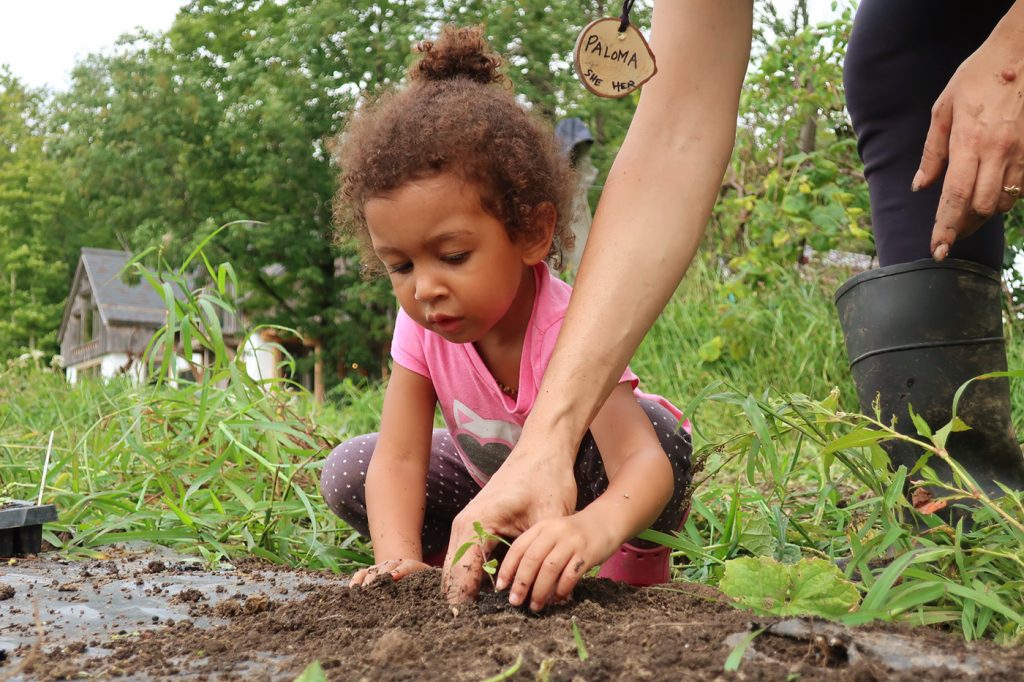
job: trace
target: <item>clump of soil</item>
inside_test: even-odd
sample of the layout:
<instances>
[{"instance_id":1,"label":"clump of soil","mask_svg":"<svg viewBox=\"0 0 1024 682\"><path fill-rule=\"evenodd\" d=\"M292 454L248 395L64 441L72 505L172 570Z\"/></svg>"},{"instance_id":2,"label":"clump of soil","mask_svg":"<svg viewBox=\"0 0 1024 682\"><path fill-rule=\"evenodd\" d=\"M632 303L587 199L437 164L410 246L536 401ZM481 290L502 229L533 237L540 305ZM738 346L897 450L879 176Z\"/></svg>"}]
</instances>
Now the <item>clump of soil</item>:
<instances>
[{"instance_id":1,"label":"clump of soil","mask_svg":"<svg viewBox=\"0 0 1024 682\"><path fill-rule=\"evenodd\" d=\"M208 599L199 589L189 588L181 591L176 594L170 599L170 603L194 604Z\"/></svg>"},{"instance_id":2,"label":"clump of soil","mask_svg":"<svg viewBox=\"0 0 1024 682\"><path fill-rule=\"evenodd\" d=\"M13 598L15 594L15 589L8 585L4 585L0 584L0 601L4 601Z\"/></svg>"},{"instance_id":3,"label":"clump of soil","mask_svg":"<svg viewBox=\"0 0 1024 682\"><path fill-rule=\"evenodd\" d=\"M318 659L331 680L482 680L518 665L506 680L710 680L723 678L723 665L734 645L725 642L779 621L732 608L718 592L698 585L680 584L638 590L600 579L583 579L569 604L553 607L540 616L499 606L501 595L453 609L441 597L439 570L421 572L396 583L380 581L367 588L349 589L342 582L313 586L301 601L274 602L265 595L226 599L212 610L231 620L224 626L201 630L188 620L113 641L113 654L103 661L82 657L76 663L92 677L153 678L173 674L206 675L216 679L291 679L311 662ZM919 669L890 670L884 662L859 655L847 635L826 634L837 626L804 621L799 626L813 635L802 639L767 633L754 641L739 673L745 679L855 680L941 678L945 680L962 679L967 673L915 664ZM911 629L883 626L866 629L877 639L914 638L914 652L941 651L958 661L994 662L1007 679L1024 679L1024 654L985 643L969 647L958 637L923 628ZM575 620L589 657L584 662L573 636ZM64 675L75 666L65 657L59 671Z\"/></svg>"},{"instance_id":4,"label":"clump of soil","mask_svg":"<svg viewBox=\"0 0 1024 682\"><path fill-rule=\"evenodd\" d=\"M260 594L254 595L243 600L235 597L222 601L214 607L213 612L215 615L223 618L236 618L240 616L259 614L270 610L274 607L274 603L265 595Z\"/></svg>"}]
</instances>

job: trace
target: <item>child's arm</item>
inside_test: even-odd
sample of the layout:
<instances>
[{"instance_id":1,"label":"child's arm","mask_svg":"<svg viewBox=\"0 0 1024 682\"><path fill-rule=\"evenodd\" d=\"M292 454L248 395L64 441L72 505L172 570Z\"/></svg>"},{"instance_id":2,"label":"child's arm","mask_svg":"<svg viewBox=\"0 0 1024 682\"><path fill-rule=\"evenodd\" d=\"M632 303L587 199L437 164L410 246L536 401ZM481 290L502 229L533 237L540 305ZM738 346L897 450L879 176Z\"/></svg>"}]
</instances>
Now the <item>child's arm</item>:
<instances>
[{"instance_id":1,"label":"child's arm","mask_svg":"<svg viewBox=\"0 0 1024 682\"><path fill-rule=\"evenodd\" d=\"M427 567L422 561L421 535L425 510L427 469L429 462L436 395L431 380L396 364L385 393L379 436L366 476L366 501L369 526L374 551L375 565L354 574L349 585L369 584L378 576L388 572L395 580Z\"/></svg>"},{"instance_id":2,"label":"child's arm","mask_svg":"<svg viewBox=\"0 0 1024 682\"><path fill-rule=\"evenodd\" d=\"M586 508L570 516L546 520L536 524L514 542L502 563L497 582L499 589L511 584L510 602L518 606L530 594L530 609L539 610L552 598L565 600L586 570L608 558L622 543L648 527L660 514L675 490L673 469L649 421L628 384L620 383L612 392L591 426L609 481L609 488Z\"/></svg>"}]
</instances>

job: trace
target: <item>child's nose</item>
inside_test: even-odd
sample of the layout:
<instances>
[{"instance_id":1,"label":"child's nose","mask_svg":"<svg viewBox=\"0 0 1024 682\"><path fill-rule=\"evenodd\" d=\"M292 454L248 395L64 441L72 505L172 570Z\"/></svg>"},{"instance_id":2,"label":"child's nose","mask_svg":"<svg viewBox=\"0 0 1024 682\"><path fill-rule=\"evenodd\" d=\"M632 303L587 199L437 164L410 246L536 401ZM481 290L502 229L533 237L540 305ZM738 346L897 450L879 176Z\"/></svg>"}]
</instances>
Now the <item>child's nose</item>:
<instances>
[{"instance_id":1,"label":"child's nose","mask_svg":"<svg viewBox=\"0 0 1024 682\"><path fill-rule=\"evenodd\" d=\"M445 293L445 288L441 279L431 273L422 273L417 276L415 291L415 300L423 302L428 302L443 297Z\"/></svg>"}]
</instances>

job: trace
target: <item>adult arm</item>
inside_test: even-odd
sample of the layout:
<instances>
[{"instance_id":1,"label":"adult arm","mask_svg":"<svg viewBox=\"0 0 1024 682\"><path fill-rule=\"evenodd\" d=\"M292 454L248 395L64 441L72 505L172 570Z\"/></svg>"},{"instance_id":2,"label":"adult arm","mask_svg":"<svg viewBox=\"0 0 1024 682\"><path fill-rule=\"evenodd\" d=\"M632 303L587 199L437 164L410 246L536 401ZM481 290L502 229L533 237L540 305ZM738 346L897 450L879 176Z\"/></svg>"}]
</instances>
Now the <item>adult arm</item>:
<instances>
[{"instance_id":1,"label":"adult arm","mask_svg":"<svg viewBox=\"0 0 1024 682\"><path fill-rule=\"evenodd\" d=\"M1017 0L983 44L960 66L934 104L921 164L912 184L914 190L931 185L946 171L931 240L931 251L937 260L945 259L955 239L970 235L997 212L1005 212L1011 209L1024 182L1024 0Z\"/></svg>"},{"instance_id":2,"label":"adult arm","mask_svg":"<svg viewBox=\"0 0 1024 682\"><path fill-rule=\"evenodd\" d=\"M556 517L540 521L513 542L501 565L497 580L498 590L510 585L509 602L519 606L529 595L531 610L538 611L551 601L562 601L568 598L576 584L586 571L607 559L625 542L647 528L656 520L672 497L674 489L674 472L650 421L639 404L629 383L620 383L613 390L590 426L609 480L608 489L587 507L571 516Z\"/></svg>"},{"instance_id":3,"label":"adult arm","mask_svg":"<svg viewBox=\"0 0 1024 682\"><path fill-rule=\"evenodd\" d=\"M422 561L421 535L425 510L426 483L436 394L429 379L396 364L387 387L382 412L380 432L366 475L366 503L375 564L354 574L350 582L352 586L368 584L385 573L397 580L415 571L429 568Z\"/></svg>"},{"instance_id":4,"label":"adult arm","mask_svg":"<svg viewBox=\"0 0 1024 682\"><path fill-rule=\"evenodd\" d=\"M594 220L564 325L534 408L511 455L474 500L458 515L453 525L444 582L450 601L474 598L481 578L481 552L469 551L457 567L449 564L456 548L473 538L472 522L479 521L492 533L515 538L542 519L571 514L577 497L572 468L579 442L644 336L676 288L695 253L716 198L734 142L739 93L749 57L752 23L752 0L673 0L655 3L651 40L659 73L644 86L631 126L610 172Z\"/></svg>"}]
</instances>

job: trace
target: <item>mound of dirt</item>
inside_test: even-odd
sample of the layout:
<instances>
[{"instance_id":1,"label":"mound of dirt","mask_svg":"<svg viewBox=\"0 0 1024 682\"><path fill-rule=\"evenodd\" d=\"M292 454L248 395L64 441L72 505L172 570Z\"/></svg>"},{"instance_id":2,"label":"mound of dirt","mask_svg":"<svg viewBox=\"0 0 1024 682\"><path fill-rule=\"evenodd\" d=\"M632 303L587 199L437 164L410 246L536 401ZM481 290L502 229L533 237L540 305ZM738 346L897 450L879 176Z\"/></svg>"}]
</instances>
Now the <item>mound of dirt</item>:
<instances>
[{"instance_id":1,"label":"mound of dirt","mask_svg":"<svg viewBox=\"0 0 1024 682\"><path fill-rule=\"evenodd\" d=\"M959 637L929 629L886 626L852 629L814 620L761 618L729 606L717 592L697 585L679 584L638 590L600 579L582 580L570 604L553 608L538 616L509 607L500 594L454 610L440 598L440 572L427 570L396 583L381 581L366 589L348 589L341 580L312 586L301 600L279 601L266 598L229 599L216 615L226 617L225 625L202 628L186 619L164 627L141 631L104 645L114 651L100 660L72 646L51 651L28 673L37 678L68 676L154 678L171 675L217 679L274 680L294 678L308 663L318 659L331 680L482 680L507 670L510 680L641 680L784 679L817 680L1024 679L1024 653L984 643L968 646ZM738 674L722 672L729 653L754 630L767 629L746 648ZM574 621L584 645L579 647L574 636Z\"/></svg>"}]
</instances>

